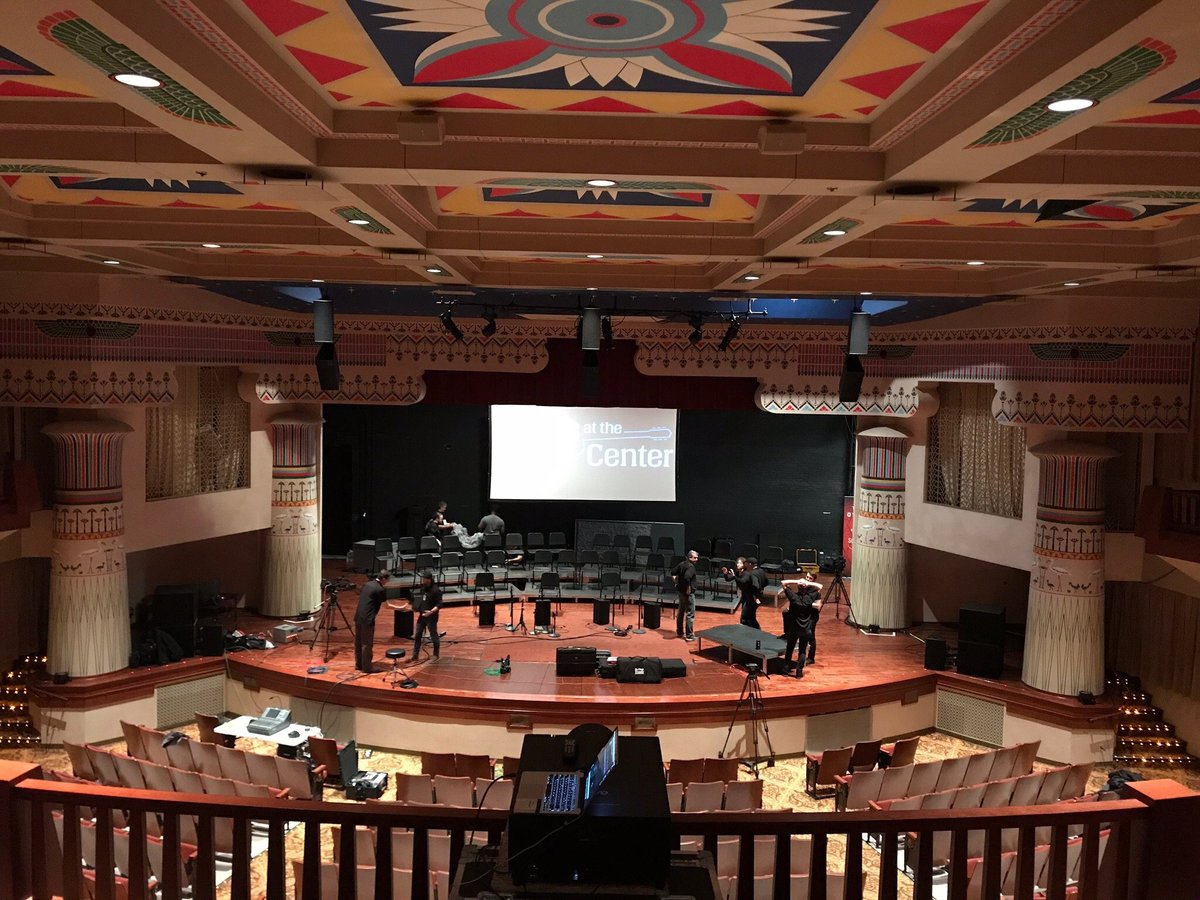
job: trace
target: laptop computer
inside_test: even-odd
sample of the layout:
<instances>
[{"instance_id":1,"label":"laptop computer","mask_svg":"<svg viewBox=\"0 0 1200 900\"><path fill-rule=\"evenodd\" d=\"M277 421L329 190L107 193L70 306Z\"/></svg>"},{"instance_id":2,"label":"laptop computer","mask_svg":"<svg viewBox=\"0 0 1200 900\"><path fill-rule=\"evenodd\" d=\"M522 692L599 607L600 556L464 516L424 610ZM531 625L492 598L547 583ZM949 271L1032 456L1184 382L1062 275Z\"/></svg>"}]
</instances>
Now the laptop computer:
<instances>
[{"instance_id":1,"label":"laptop computer","mask_svg":"<svg viewBox=\"0 0 1200 900\"><path fill-rule=\"evenodd\" d=\"M581 813L617 764L618 731L614 728L610 737L585 774L575 771L522 773L511 810L515 813L532 813L550 815L576 815Z\"/></svg>"}]
</instances>

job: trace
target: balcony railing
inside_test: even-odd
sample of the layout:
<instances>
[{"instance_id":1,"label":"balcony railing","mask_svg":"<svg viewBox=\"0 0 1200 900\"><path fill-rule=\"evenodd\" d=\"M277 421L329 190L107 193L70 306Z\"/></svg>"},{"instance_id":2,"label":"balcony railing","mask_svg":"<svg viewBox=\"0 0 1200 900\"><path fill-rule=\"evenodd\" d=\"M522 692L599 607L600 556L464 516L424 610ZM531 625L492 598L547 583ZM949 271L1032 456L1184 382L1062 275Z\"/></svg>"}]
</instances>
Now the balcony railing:
<instances>
[{"instance_id":1,"label":"balcony railing","mask_svg":"<svg viewBox=\"0 0 1200 900\"><path fill-rule=\"evenodd\" d=\"M861 900L866 877L877 878L880 899L897 897L902 846L916 847L904 861L911 870L916 900L932 898L935 877L934 834L949 834L948 899L975 897L1000 897L1003 833L1016 828L1014 897L1065 900L1068 894L1068 842L1072 834L1083 836L1072 890L1079 900L1173 900L1193 897L1200 880L1200 862L1191 845L1200 829L1200 796L1169 780L1130 784L1134 799L1019 808L799 814L784 812L677 813L672 818L678 834L699 836L714 855L720 838L736 838L740 847L736 897L749 900L755 895L753 853L756 837L774 837L773 898L789 898L793 836L810 839L809 898L826 900L827 851L831 837L845 838L844 897ZM6 830L0 845L0 897L115 897L113 822L128 821L129 851L125 874L127 886L147 884L146 819L151 815L161 831L162 859L157 883L164 897L181 897L184 877L180 838L182 817L193 817L197 845L190 875L193 898L214 899L217 837L223 835L232 846L231 898L249 900L251 823L264 823L267 836L265 897L284 900L286 880L285 826L299 822L303 827L301 876L295 892L304 900L321 897L321 825L341 825L338 896L356 896L355 825L375 828L374 896L387 900L393 896L391 831L412 830L412 898L428 900L429 832L443 830L450 834L450 872L455 871L469 831L482 831L497 841L508 817L505 810L251 799L144 791L44 781L38 766L0 761L0 819ZM80 815L96 819L95 867L84 886ZM1035 885L1035 846L1048 836L1049 856L1040 884ZM864 835L874 835L880 849L878 862L864 859ZM982 832L982 860L969 865L967 844ZM54 811L63 813L60 845Z\"/></svg>"}]
</instances>

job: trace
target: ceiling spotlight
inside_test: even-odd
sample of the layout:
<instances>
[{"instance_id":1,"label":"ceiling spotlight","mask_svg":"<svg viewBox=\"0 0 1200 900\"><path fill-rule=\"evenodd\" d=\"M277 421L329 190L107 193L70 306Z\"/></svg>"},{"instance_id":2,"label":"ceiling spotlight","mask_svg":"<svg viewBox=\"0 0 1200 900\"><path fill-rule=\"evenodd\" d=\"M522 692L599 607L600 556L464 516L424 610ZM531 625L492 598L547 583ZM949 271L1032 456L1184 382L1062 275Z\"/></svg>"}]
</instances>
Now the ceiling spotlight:
<instances>
[{"instance_id":1,"label":"ceiling spotlight","mask_svg":"<svg viewBox=\"0 0 1200 900\"><path fill-rule=\"evenodd\" d=\"M1076 287L1081 286L1079 282L1072 281L1063 283L1063 286L1068 287Z\"/></svg>"},{"instance_id":2,"label":"ceiling spotlight","mask_svg":"<svg viewBox=\"0 0 1200 900\"><path fill-rule=\"evenodd\" d=\"M617 182L614 180L603 178L596 178L585 181L588 186L599 188L610 188L616 186Z\"/></svg>"},{"instance_id":3,"label":"ceiling spotlight","mask_svg":"<svg viewBox=\"0 0 1200 900\"><path fill-rule=\"evenodd\" d=\"M986 264L985 261L977 260L966 261L966 265L971 266L982 266Z\"/></svg>"},{"instance_id":4,"label":"ceiling spotlight","mask_svg":"<svg viewBox=\"0 0 1200 900\"><path fill-rule=\"evenodd\" d=\"M690 344L694 346L698 345L703 338L703 326L704 320L702 315L695 314L690 317L689 322L692 329L688 339Z\"/></svg>"},{"instance_id":5,"label":"ceiling spotlight","mask_svg":"<svg viewBox=\"0 0 1200 900\"><path fill-rule=\"evenodd\" d=\"M326 281L323 279L317 278L313 278L312 280L311 278L311 283L323 283Z\"/></svg>"},{"instance_id":6,"label":"ceiling spotlight","mask_svg":"<svg viewBox=\"0 0 1200 900\"><path fill-rule=\"evenodd\" d=\"M135 73L118 73L110 76L115 81L126 86L144 89L162 88L163 81L153 77Z\"/></svg>"},{"instance_id":7,"label":"ceiling spotlight","mask_svg":"<svg viewBox=\"0 0 1200 900\"><path fill-rule=\"evenodd\" d=\"M359 226L367 226L371 224L370 220L363 218L354 218L347 220L348 224Z\"/></svg>"},{"instance_id":8,"label":"ceiling spotlight","mask_svg":"<svg viewBox=\"0 0 1200 900\"><path fill-rule=\"evenodd\" d=\"M870 296L874 293L870 291L861 291L859 292L860 296Z\"/></svg>"},{"instance_id":9,"label":"ceiling spotlight","mask_svg":"<svg viewBox=\"0 0 1200 900\"><path fill-rule=\"evenodd\" d=\"M106 259L102 261L103 264L111 266L117 266L121 265L120 261L112 259Z\"/></svg>"},{"instance_id":10,"label":"ceiling spotlight","mask_svg":"<svg viewBox=\"0 0 1200 900\"><path fill-rule=\"evenodd\" d=\"M1094 100L1080 97L1057 100L1047 104L1046 109L1053 112L1063 113L1078 112L1089 108L1096 104Z\"/></svg>"},{"instance_id":11,"label":"ceiling spotlight","mask_svg":"<svg viewBox=\"0 0 1200 900\"><path fill-rule=\"evenodd\" d=\"M441 275L439 274L444 274L444 270L442 268L435 266L429 266L431 267L426 267L425 271L430 274Z\"/></svg>"},{"instance_id":12,"label":"ceiling spotlight","mask_svg":"<svg viewBox=\"0 0 1200 900\"><path fill-rule=\"evenodd\" d=\"M740 329L740 322L736 317L732 317L726 330L718 346L719 351L727 351L737 336Z\"/></svg>"},{"instance_id":13,"label":"ceiling spotlight","mask_svg":"<svg viewBox=\"0 0 1200 900\"><path fill-rule=\"evenodd\" d=\"M586 258L591 259L603 259L605 255L597 253L591 253L586 255Z\"/></svg>"},{"instance_id":14,"label":"ceiling spotlight","mask_svg":"<svg viewBox=\"0 0 1200 900\"><path fill-rule=\"evenodd\" d=\"M497 329L496 316L494 310L487 310L484 314L485 324L481 330L482 335L489 338L495 334Z\"/></svg>"},{"instance_id":15,"label":"ceiling spotlight","mask_svg":"<svg viewBox=\"0 0 1200 900\"><path fill-rule=\"evenodd\" d=\"M459 341L463 340L463 333L459 327L452 319L452 308L447 308L438 316L446 332L449 333L454 341Z\"/></svg>"},{"instance_id":16,"label":"ceiling spotlight","mask_svg":"<svg viewBox=\"0 0 1200 900\"><path fill-rule=\"evenodd\" d=\"M203 248L210 249L220 249L222 245L215 243L206 242L201 245Z\"/></svg>"},{"instance_id":17,"label":"ceiling spotlight","mask_svg":"<svg viewBox=\"0 0 1200 900\"><path fill-rule=\"evenodd\" d=\"M847 232L843 229L838 229L834 228L823 231L823 235L833 237L845 235Z\"/></svg>"},{"instance_id":18,"label":"ceiling spotlight","mask_svg":"<svg viewBox=\"0 0 1200 900\"><path fill-rule=\"evenodd\" d=\"M755 281L760 280L761 276L757 274L747 274L742 276L742 280L747 281Z\"/></svg>"}]
</instances>

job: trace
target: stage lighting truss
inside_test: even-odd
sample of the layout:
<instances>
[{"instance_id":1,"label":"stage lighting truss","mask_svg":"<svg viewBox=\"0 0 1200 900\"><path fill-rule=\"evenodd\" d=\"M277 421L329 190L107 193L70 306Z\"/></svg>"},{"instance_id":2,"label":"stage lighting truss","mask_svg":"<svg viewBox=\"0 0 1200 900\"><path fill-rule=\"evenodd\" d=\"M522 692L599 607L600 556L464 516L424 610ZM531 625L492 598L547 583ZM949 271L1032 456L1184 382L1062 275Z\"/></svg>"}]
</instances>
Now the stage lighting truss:
<instances>
[{"instance_id":1,"label":"stage lighting truss","mask_svg":"<svg viewBox=\"0 0 1200 900\"><path fill-rule=\"evenodd\" d=\"M482 336L490 338L497 332L496 314L493 309L487 309L484 314L485 324L481 330Z\"/></svg>"},{"instance_id":2,"label":"stage lighting truss","mask_svg":"<svg viewBox=\"0 0 1200 900\"><path fill-rule=\"evenodd\" d=\"M698 313L690 317L689 322L692 329L688 339L690 344L694 346L698 345L703 338L703 330L704 320L703 316Z\"/></svg>"},{"instance_id":3,"label":"stage lighting truss","mask_svg":"<svg viewBox=\"0 0 1200 900\"><path fill-rule=\"evenodd\" d=\"M446 332L451 335L453 341L462 341L464 336L462 331L453 319L453 304L446 307L439 315L439 319Z\"/></svg>"},{"instance_id":4,"label":"stage lighting truss","mask_svg":"<svg viewBox=\"0 0 1200 900\"><path fill-rule=\"evenodd\" d=\"M740 319L736 316L731 316L726 330L718 346L719 351L727 351L730 347L732 343L737 337L740 330Z\"/></svg>"}]
</instances>

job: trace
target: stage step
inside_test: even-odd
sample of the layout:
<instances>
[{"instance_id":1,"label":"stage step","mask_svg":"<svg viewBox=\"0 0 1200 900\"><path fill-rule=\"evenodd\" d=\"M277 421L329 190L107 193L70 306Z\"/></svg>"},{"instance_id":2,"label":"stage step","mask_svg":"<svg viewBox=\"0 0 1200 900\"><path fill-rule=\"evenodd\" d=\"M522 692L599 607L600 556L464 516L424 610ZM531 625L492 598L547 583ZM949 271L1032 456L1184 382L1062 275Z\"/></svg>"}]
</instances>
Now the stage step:
<instances>
[{"instance_id":1,"label":"stage step","mask_svg":"<svg viewBox=\"0 0 1200 900\"><path fill-rule=\"evenodd\" d=\"M44 675L46 660L44 656L27 655L14 661L7 672L0 678L0 747L27 746L40 744L40 738L30 715L28 699L28 684Z\"/></svg>"},{"instance_id":2,"label":"stage step","mask_svg":"<svg viewBox=\"0 0 1200 900\"><path fill-rule=\"evenodd\" d=\"M1152 704L1152 696L1143 690L1137 677L1116 673L1108 678L1108 689L1119 697L1118 720L1116 728L1113 761L1117 765L1162 766L1193 768L1200 761L1188 754L1186 742L1175 735L1175 726L1163 720L1163 711Z\"/></svg>"}]
</instances>

